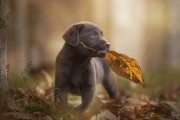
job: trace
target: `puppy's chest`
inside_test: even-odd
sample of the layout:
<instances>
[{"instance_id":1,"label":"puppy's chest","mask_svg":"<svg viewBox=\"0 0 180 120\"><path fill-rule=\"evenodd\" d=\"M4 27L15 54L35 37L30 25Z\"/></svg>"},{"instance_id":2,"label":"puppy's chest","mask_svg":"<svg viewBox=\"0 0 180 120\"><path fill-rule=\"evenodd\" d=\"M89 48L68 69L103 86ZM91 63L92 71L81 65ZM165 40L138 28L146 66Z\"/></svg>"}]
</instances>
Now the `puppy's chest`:
<instances>
[{"instance_id":1,"label":"puppy's chest","mask_svg":"<svg viewBox=\"0 0 180 120\"><path fill-rule=\"evenodd\" d=\"M70 82L71 80L72 85L77 86L81 85L81 84L85 85L85 84L89 85L87 84L91 85L92 84L91 82L95 81L95 70L92 64L90 63L88 64L83 64L73 65L70 72L69 71L70 78Z\"/></svg>"},{"instance_id":2,"label":"puppy's chest","mask_svg":"<svg viewBox=\"0 0 180 120\"><path fill-rule=\"evenodd\" d=\"M71 68L71 72L69 74L71 75L70 80L72 83L72 84L77 86L82 85L80 84L86 85L86 84L91 86L95 84L96 83L100 83L104 77L104 74L101 62L96 59L92 59L90 62L86 63L84 63L76 65L76 64Z\"/></svg>"}]
</instances>

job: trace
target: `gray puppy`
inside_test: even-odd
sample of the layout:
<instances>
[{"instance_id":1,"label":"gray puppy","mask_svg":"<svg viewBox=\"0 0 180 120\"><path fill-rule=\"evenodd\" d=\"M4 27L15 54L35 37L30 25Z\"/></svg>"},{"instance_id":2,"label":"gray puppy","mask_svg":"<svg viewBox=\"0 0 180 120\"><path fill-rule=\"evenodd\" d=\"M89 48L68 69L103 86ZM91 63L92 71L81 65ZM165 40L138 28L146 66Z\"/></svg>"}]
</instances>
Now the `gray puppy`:
<instances>
[{"instance_id":1,"label":"gray puppy","mask_svg":"<svg viewBox=\"0 0 180 120\"><path fill-rule=\"evenodd\" d=\"M61 109L65 110L67 105L68 93L69 93L81 96L82 102L80 106L78 107L80 111L85 111L92 101L94 97L95 92L97 83L101 83L107 91L111 99L118 99L120 98L117 86L116 81L110 68L108 64L104 58L110 49L110 45L108 41L103 37L103 32L94 23L86 22L81 22L73 25L64 33L63 38L66 41L62 49L58 55L56 61L55 84L55 100L61 108Z\"/></svg>"}]
</instances>

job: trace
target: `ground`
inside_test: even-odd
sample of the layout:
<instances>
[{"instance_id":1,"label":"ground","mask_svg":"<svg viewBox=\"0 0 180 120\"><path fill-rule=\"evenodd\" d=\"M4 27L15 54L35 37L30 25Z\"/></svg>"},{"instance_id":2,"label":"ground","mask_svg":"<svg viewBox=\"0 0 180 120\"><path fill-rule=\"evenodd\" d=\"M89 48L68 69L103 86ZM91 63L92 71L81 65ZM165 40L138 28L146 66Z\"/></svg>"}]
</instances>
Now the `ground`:
<instances>
[{"instance_id":1,"label":"ground","mask_svg":"<svg viewBox=\"0 0 180 120\"><path fill-rule=\"evenodd\" d=\"M176 120L180 120L180 82L179 80L180 76L180 72L176 71L166 72L168 71L163 72L159 72L149 73L144 74L144 79L147 86L144 88L138 85L135 85L126 79L121 77L117 77L119 89L122 99L122 104L119 104L118 101L115 101L104 98L97 95L93 103L87 112L81 115L78 115L81 119L114 120ZM0 103L0 119L5 120L60 120L64 119L73 120L78 120L76 111L74 111L72 102L71 104L69 113L65 115L58 114L55 108L56 105L53 102L53 95L52 93L53 89L53 85L40 94L37 90L40 84L37 79L40 79L40 77L25 76L28 78L24 79L20 76L17 75L8 77L9 87L8 91L0 93L1 100ZM72 97L69 97L70 101L76 101L76 98Z\"/></svg>"}]
</instances>

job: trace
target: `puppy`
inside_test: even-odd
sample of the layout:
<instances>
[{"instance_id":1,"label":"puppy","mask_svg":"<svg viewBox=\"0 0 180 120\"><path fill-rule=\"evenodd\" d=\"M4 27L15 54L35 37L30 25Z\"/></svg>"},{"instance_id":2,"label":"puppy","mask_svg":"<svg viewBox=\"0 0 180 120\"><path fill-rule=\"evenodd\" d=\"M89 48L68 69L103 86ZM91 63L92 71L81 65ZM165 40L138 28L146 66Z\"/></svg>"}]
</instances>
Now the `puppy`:
<instances>
[{"instance_id":1,"label":"puppy","mask_svg":"<svg viewBox=\"0 0 180 120\"><path fill-rule=\"evenodd\" d=\"M118 90L117 85L112 72L108 64L104 58L110 49L110 43L104 38L103 33L98 26L93 23L89 22L81 22L73 25L64 33L63 38L66 41L62 49L58 55L56 61L55 84L55 89L54 93L55 97L55 100L61 108L59 108L65 110L67 105L68 95L69 93L81 96L82 102L80 106L78 107L81 112L85 111L92 101L95 95L96 86L99 82L104 86L111 99L119 99L120 97Z\"/></svg>"}]
</instances>

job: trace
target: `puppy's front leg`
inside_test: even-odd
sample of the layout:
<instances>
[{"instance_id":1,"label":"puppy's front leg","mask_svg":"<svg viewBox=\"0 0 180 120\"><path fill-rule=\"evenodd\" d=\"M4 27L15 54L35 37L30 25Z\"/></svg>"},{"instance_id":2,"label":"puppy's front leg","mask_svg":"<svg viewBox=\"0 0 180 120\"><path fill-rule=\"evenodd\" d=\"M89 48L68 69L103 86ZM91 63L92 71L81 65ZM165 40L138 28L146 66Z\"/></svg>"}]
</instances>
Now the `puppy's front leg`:
<instances>
[{"instance_id":1,"label":"puppy's front leg","mask_svg":"<svg viewBox=\"0 0 180 120\"><path fill-rule=\"evenodd\" d=\"M94 97L95 91L95 86L87 86L89 87L85 86L87 87L83 86L83 88L81 90L81 96L82 102L80 106L80 110L81 112L85 111L92 101Z\"/></svg>"},{"instance_id":2,"label":"puppy's front leg","mask_svg":"<svg viewBox=\"0 0 180 120\"><path fill-rule=\"evenodd\" d=\"M56 106L58 110L61 110L59 111L63 114L68 111L67 108L68 94L67 92L61 89L57 88L55 88L54 94L55 98L54 96L55 102L57 106Z\"/></svg>"}]
</instances>

